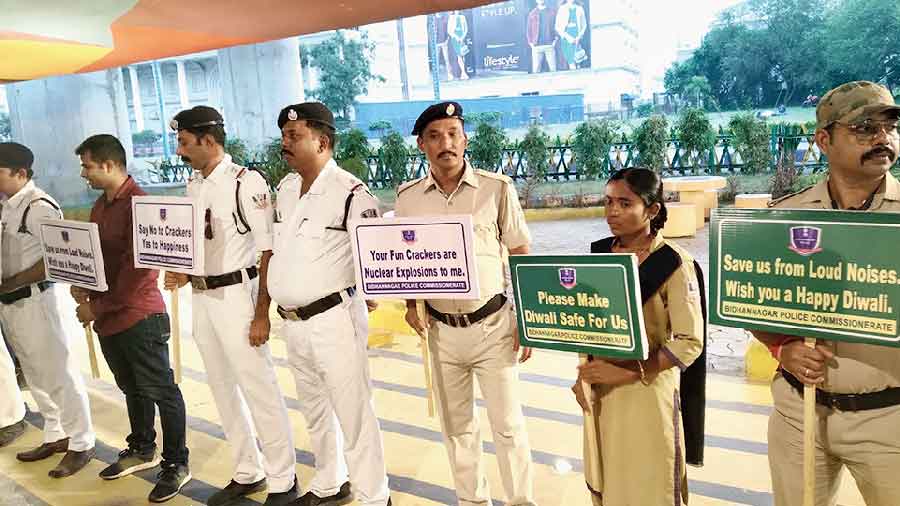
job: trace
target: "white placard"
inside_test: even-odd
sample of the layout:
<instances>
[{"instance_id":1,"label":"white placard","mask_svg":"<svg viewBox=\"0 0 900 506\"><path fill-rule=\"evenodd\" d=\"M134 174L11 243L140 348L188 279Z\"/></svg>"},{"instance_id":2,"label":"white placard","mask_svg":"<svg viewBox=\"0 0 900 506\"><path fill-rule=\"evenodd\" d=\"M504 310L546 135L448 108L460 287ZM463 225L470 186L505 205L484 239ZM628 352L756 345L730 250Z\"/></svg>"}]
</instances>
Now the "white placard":
<instances>
[{"instance_id":1,"label":"white placard","mask_svg":"<svg viewBox=\"0 0 900 506\"><path fill-rule=\"evenodd\" d=\"M445 216L364 219L354 223L351 230L356 270L357 288L366 299L383 298L476 299L480 297L474 250L472 221L470 215L449 215Z\"/></svg>"},{"instance_id":2,"label":"white placard","mask_svg":"<svg viewBox=\"0 0 900 506\"><path fill-rule=\"evenodd\" d=\"M198 202L188 197L135 196L132 200L134 255L134 263L137 268L158 269L196 275L203 275L204 256L203 252L204 234L204 212Z\"/></svg>"},{"instance_id":3,"label":"white placard","mask_svg":"<svg viewBox=\"0 0 900 506\"><path fill-rule=\"evenodd\" d=\"M39 234L42 247L46 277L52 281L66 283L99 292L105 292L108 288L105 276L104 264L97 224L79 221L43 219L39 221Z\"/></svg>"}]
</instances>

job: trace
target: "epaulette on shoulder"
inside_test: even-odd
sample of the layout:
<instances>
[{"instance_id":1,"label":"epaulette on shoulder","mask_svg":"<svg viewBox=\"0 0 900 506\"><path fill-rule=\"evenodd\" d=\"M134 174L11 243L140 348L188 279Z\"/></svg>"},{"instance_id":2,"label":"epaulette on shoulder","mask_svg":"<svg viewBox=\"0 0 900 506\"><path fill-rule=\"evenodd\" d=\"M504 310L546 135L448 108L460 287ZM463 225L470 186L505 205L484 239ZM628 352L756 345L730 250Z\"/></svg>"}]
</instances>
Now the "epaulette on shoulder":
<instances>
[{"instance_id":1,"label":"epaulette on shoulder","mask_svg":"<svg viewBox=\"0 0 900 506\"><path fill-rule=\"evenodd\" d=\"M405 191L419 183L425 180L427 178L424 176L414 180L410 181L403 184L398 187L397 192L398 196Z\"/></svg>"},{"instance_id":2,"label":"epaulette on shoulder","mask_svg":"<svg viewBox=\"0 0 900 506\"><path fill-rule=\"evenodd\" d=\"M767 207L771 208L776 206L780 203L798 195L802 194L807 191L814 187L816 185L811 185L798 191L778 198L770 201L767 203Z\"/></svg>"},{"instance_id":3,"label":"epaulette on shoulder","mask_svg":"<svg viewBox=\"0 0 900 506\"><path fill-rule=\"evenodd\" d=\"M481 169L475 169L475 174L481 176L496 180L502 181L508 184L512 184L513 180L508 176L504 174L485 170Z\"/></svg>"},{"instance_id":4,"label":"epaulette on shoulder","mask_svg":"<svg viewBox=\"0 0 900 506\"><path fill-rule=\"evenodd\" d=\"M284 185L290 184L294 184L299 177L299 175L295 172L291 172L283 177L276 187L276 191L280 191Z\"/></svg>"}]
</instances>

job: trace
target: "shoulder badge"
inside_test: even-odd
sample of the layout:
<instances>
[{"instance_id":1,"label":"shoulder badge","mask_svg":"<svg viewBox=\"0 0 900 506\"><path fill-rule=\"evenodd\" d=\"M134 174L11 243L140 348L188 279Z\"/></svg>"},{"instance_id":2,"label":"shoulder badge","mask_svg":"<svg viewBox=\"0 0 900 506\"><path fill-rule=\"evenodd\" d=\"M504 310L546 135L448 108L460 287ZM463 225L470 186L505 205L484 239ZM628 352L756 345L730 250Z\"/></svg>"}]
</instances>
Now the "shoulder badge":
<instances>
[{"instance_id":1,"label":"shoulder badge","mask_svg":"<svg viewBox=\"0 0 900 506\"><path fill-rule=\"evenodd\" d=\"M423 177L404 183L398 187L397 192L398 196L405 191L419 183L425 180L428 176L423 176Z\"/></svg>"}]
</instances>

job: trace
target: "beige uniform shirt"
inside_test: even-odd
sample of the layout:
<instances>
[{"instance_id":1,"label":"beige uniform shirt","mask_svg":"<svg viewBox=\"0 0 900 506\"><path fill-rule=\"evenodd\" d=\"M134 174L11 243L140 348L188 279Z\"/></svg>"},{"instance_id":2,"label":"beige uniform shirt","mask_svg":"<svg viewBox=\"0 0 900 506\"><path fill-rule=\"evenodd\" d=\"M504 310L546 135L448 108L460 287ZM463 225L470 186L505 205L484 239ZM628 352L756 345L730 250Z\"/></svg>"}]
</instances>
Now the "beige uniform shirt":
<instances>
[{"instance_id":1,"label":"beige uniform shirt","mask_svg":"<svg viewBox=\"0 0 900 506\"><path fill-rule=\"evenodd\" d=\"M846 342L829 341L825 343L834 351L836 363L828 367L825 383L819 388L834 393L863 393L879 391L889 387L900 387L900 348L894 348ZM782 209L833 209L826 179L805 190L770 203L770 207ZM872 212L900 212L900 183L888 172L882 188L876 195L869 209ZM881 247L896 248L896 240L887 240Z\"/></svg>"},{"instance_id":2,"label":"beige uniform shirt","mask_svg":"<svg viewBox=\"0 0 900 506\"><path fill-rule=\"evenodd\" d=\"M26 185L10 198L3 203L0 212L2 227L2 276L7 278L22 272L31 267L43 258L43 251L41 245L39 223L41 219L62 219L62 213L47 202L39 199L44 198L48 199L58 206L55 200L35 185L33 181L29 181ZM29 207L27 219L24 223L25 231L20 230L24 213Z\"/></svg>"},{"instance_id":3,"label":"beige uniform shirt","mask_svg":"<svg viewBox=\"0 0 900 506\"><path fill-rule=\"evenodd\" d=\"M462 214L472 216L474 232L474 248L481 296L480 300L427 300L429 305L440 312L457 314L473 312L494 296L505 291L505 255L507 250L528 245L531 239L519 201L517 193L511 179L505 176L473 168L467 163L458 187L448 195L442 191L430 174L423 178L408 183L399 187L395 210L396 216L428 216Z\"/></svg>"}]
</instances>

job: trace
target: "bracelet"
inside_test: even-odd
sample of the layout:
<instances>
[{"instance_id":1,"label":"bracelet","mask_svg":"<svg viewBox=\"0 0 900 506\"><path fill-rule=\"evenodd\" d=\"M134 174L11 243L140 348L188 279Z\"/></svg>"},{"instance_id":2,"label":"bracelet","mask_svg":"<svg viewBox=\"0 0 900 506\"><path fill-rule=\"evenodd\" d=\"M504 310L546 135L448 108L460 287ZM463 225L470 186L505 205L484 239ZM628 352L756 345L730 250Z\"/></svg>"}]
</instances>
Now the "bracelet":
<instances>
[{"instance_id":1,"label":"bracelet","mask_svg":"<svg viewBox=\"0 0 900 506\"><path fill-rule=\"evenodd\" d=\"M637 363L639 367L640 375L640 381L643 385L647 386L651 385L649 381L647 381L645 370L643 363L639 360L636 360Z\"/></svg>"}]
</instances>

